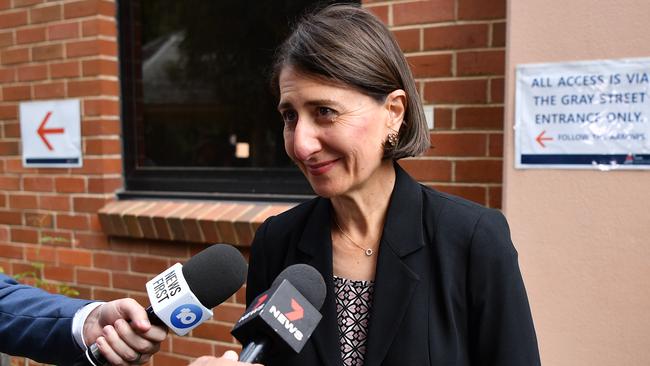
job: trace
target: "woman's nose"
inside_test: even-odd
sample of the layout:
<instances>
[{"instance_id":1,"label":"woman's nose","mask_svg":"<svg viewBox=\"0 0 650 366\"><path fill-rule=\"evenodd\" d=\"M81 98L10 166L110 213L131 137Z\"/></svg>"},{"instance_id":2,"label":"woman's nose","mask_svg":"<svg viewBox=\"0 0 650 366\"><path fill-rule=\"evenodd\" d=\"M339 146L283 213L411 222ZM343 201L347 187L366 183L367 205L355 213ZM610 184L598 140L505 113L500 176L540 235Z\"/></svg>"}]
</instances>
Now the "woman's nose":
<instances>
[{"instance_id":1,"label":"woman's nose","mask_svg":"<svg viewBox=\"0 0 650 366\"><path fill-rule=\"evenodd\" d=\"M306 161L321 149L321 145L319 137L318 128L313 122L306 119L302 119L297 122L294 134L294 146L293 146L295 157L302 161Z\"/></svg>"}]
</instances>

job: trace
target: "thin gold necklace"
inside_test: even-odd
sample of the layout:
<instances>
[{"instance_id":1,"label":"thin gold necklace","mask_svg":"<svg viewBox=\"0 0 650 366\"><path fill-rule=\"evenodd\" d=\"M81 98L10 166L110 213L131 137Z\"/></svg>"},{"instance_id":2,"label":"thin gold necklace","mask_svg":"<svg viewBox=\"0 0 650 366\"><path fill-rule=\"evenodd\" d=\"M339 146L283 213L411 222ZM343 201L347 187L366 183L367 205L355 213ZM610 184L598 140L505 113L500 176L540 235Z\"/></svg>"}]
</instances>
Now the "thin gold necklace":
<instances>
[{"instance_id":1,"label":"thin gold necklace","mask_svg":"<svg viewBox=\"0 0 650 366\"><path fill-rule=\"evenodd\" d=\"M338 223L336 219L337 218L333 216L333 217L335 224L341 233L354 245L359 248L363 250L365 255L369 257L372 256L373 252L374 252L372 248L365 248L358 244L347 234L343 230Z\"/></svg>"}]
</instances>

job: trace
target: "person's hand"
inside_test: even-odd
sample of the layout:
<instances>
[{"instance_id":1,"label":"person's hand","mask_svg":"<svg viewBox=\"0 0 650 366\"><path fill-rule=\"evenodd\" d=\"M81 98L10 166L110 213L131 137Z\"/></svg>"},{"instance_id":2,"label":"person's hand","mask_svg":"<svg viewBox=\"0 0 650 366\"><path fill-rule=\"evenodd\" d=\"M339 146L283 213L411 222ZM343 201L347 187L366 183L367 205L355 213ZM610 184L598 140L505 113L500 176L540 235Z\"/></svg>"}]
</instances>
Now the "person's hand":
<instances>
[{"instance_id":1,"label":"person's hand","mask_svg":"<svg viewBox=\"0 0 650 366\"><path fill-rule=\"evenodd\" d=\"M86 345L96 343L99 350L109 363L120 366L146 363L160 347L160 343L166 338L167 329L159 326L152 326L148 319L145 309L135 300L128 298L124 298L105 303L93 310L86 319L83 328L83 334Z\"/></svg>"},{"instance_id":2,"label":"person's hand","mask_svg":"<svg viewBox=\"0 0 650 366\"><path fill-rule=\"evenodd\" d=\"M200 357L192 362L189 366L236 366L251 365L251 364L239 362L237 353L233 351L229 350L224 353L222 357L204 356ZM260 364L254 364L258 366L263 366Z\"/></svg>"}]
</instances>

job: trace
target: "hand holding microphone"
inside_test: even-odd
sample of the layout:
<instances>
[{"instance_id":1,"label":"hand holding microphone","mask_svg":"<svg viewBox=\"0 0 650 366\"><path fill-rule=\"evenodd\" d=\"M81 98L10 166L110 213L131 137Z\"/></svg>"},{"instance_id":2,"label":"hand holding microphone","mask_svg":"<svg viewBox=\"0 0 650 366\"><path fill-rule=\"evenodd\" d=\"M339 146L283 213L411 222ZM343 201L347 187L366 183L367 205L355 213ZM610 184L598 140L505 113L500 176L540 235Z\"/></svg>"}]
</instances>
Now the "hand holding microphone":
<instances>
[{"instance_id":1,"label":"hand holding microphone","mask_svg":"<svg viewBox=\"0 0 650 366\"><path fill-rule=\"evenodd\" d=\"M295 264L282 271L274 281L271 288L257 297L246 310L231 332L244 346L239 358L240 361L253 363L263 360L267 355L280 352L297 353L301 351L322 317L319 311L325 298L326 290L324 280L317 270L307 264Z\"/></svg>"},{"instance_id":2,"label":"hand holding microphone","mask_svg":"<svg viewBox=\"0 0 650 366\"><path fill-rule=\"evenodd\" d=\"M184 335L213 316L211 309L224 301L238 290L245 281L247 267L246 262L240 252L232 246L218 243L193 256L185 265L177 263L148 282L146 286L151 305L145 310L151 324L168 328L178 335ZM123 341L134 338L125 337L133 328L146 332L146 321L132 317L128 314L120 314L122 320L116 320L114 327L104 327L109 333L109 337L99 338L100 345L94 343L74 365L107 365L106 356L111 357L110 350L121 349L139 349L133 344L126 345ZM135 360L127 355L117 355L122 362L127 357L129 363L137 364L145 361L138 354ZM135 324L127 325L126 320L135 321ZM105 340L110 347L100 346Z\"/></svg>"}]
</instances>

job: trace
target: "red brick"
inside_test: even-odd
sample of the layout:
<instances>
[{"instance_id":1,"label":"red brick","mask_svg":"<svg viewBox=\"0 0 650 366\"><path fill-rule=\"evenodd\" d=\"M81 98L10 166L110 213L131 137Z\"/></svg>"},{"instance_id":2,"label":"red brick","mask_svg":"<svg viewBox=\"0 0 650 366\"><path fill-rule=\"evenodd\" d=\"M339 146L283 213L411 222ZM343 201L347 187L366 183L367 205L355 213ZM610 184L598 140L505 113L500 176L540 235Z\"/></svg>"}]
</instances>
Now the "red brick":
<instances>
[{"instance_id":1,"label":"red brick","mask_svg":"<svg viewBox=\"0 0 650 366\"><path fill-rule=\"evenodd\" d=\"M403 52L417 51L420 50L420 29L406 29L404 30L397 30L393 31L393 34L400 47Z\"/></svg>"},{"instance_id":2,"label":"red brick","mask_svg":"<svg viewBox=\"0 0 650 366\"><path fill-rule=\"evenodd\" d=\"M24 63L30 61L30 55L29 48L17 48L19 49L3 50L0 56L3 65L9 65L19 63Z\"/></svg>"},{"instance_id":3,"label":"red brick","mask_svg":"<svg viewBox=\"0 0 650 366\"><path fill-rule=\"evenodd\" d=\"M42 244L46 244L59 247L71 247L73 243L72 242L72 234L69 232L54 231L48 230L44 230L41 234L41 238L40 240Z\"/></svg>"},{"instance_id":4,"label":"red brick","mask_svg":"<svg viewBox=\"0 0 650 366\"><path fill-rule=\"evenodd\" d=\"M495 103L503 103L505 94L504 89L504 78L491 78L490 81L490 102Z\"/></svg>"},{"instance_id":5,"label":"red brick","mask_svg":"<svg viewBox=\"0 0 650 366\"><path fill-rule=\"evenodd\" d=\"M81 266L90 267L92 264L92 253L88 251L83 250L62 248L57 248L57 255L59 263L63 265L64 264L76 266Z\"/></svg>"},{"instance_id":6,"label":"red brick","mask_svg":"<svg viewBox=\"0 0 650 366\"><path fill-rule=\"evenodd\" d=\"M56 4L52 6L33 8L30 11L30 20L32 24L37 23L49 22L61 19L62 9L61 5Z\"/></svg>"},{"instance_id":7,"label":"red brick","mask_svg":"<svg viewBox=\"0 0 650 366\"><path fill-rule=\"evenodd\" d=\"M112 199L89 197L73 197L73 206L75 212L86 212L95 213L107 203Z\"/></svg>"},{"instance_id":8,"label":"red brick","mask_svg":"<svg viewBox=\"0 0 650 366\"><path fill-rule=\"evenodd\" d=\"M87 40L71 42L66 45L66 56L69 57L94 56L98 55L111 56L117 56L117 44L115 41L111 41L99 39L95 39L91 40Z\"/></svg>"},{"instance_id":9,"label":"red brick","mask_svg":"<svg viewBox=\"0 0 650 366\"><path fill-rule=\"evenodd\" d=\"M448 133L433 133L431 136L431 140L432 148L431 155L436 156L455 156L462 157L475 156L482 157L487 155L487 135L485 134Z\"/></svg>"},{"instance_id":10,"label":"red brick","mask_svg":"<svg viewBox=\"0 0 650 366\"><path fill-rule=\"evenodd\" d=\"M459 76L486 75L503 75L505 71L505 51L499 50L494 51L461 52L457 54L457 72Z\"/></svg>"},{"instance_id":11,"label":"red brick","mask_svg":"<svg viewBox=\"0 0 650 366\"><path fill-rule=\"evenodd\" d=\"M6 207L7 199L6 194L0 192L0 208L4 208ZM0 228L0 242L2 239L2 231Z\"/></svg>"},{"instance_id":12,"label":"red brick","mask_svg":"<svg viewBox=\"0 0 650 366\"><path fill-rule=\"evenodd\" d=\"M25 225L42 228L53 228L53 216L48 213L25 213Z\"/></svg>"},{"instance_id":13,"label":"red brick","mask_svg":"<svg viewBox=\"0 0 650 366\"><path fill-rule=\"evenodd\" d=\"M114 139L98 139L92 140L86 139L84 153L87 155L99 155L120 154L122 150L122 144L120 140Z\"/></svg>"},{"instance_id":14,"label":"red brick","mask_svg":"<svg viewBox=\"0 0 650 366\"><path fill-rule=\"evenodd\" d=\"M0 83L9 83L14 81L15 79L15 71L14 67L9 69L0 69Z\"/></svg>"},{"instance_id":15,"label":"red brick","mask_svg":"<svg viewBox=\"0 0 650 366\"><path fill-rule=\"evenodd\" d=\"M26 243L39 244L39 235L37 230L31 229L15 228L11 228L11 238L12 242L21 243Z\"/></svg>"},{"instance_id":16,"label":"red brick","mask_svg":"<svg viewBox=\"0 0 650 366\"><path fill-rule=\"evenodd\" d=\"M385 24L388 25L388 20L389 6L385 5L380 5L382 6L376 6L366 7L366 10L370 11L373 14L378 18Z\"/></svg>"},{"instance_id":17,"label":"red brick","mask_svg":"<svg viewBox=\"0 0 650 366\"><path fill-rule=\"evenodd\" d=\"M506 18L506 0L458 0L458 18L462 20L494 19Z\"/></svg>"},{"instance_id":18,"label":"red brick","mask_svg":"<svg viewBox=\"0 0 650 366\"><path fill-rule=\"evenodd\" d=\"M482 183L502 183L502 174L503 162L500 160L479 160L457 161L455 171L455 182Z\"/></svg>"},{"instance_id":19,"label":"red brick","mask_svg":"<svg viewBox=\"0 0 650 366\"><path fill-rule=\"evenodd\" d=\"M504 112L503 107L499 106L493 107L492 105L488 107L463 107L456 110L456 128L461 129L477 129L502 130L504 123Z\"/></svg>"},{"instance_id":20,"label":"red brick","mask_svg":"<svg viewBox=\"0 0 650 366\"><path fill-rule=\"evenodd\" d=\"M130 258L131 266L131 271L136 272L155 274L159 274L170 266L169 260L165 259L148 256L134 256Z\"/></svg>"},{"instance_id":21,"label":"red brick","mask_svg":"<svg viewBox=\"0 0 650 366\"><path fill-rule=\"evenodd\" d=\"M430 103L447 103L451 104L474 103L485 103L487 99L487 81L482 79L476 79L472 80L456 80L436 81L426 82L424 90L424 99Z\"/></svg>"},{"instance_id":22,"label":"red brick","mask_svg":"<svg viewBox=\"0 0 650 366\"><path fill-rule=\"evenodd\" d=\"M55 40L75 38L79 37L79 22L72 22L70 23L64 23L52 25L48 26L47 31L49 40Z\"/></svg>"},{"instance_id":23,"label":"red brick","mask_svg":"<svg viewBox=\"0 0 650 366\"><path fill-rule=\"evenodd\" d=\"M84 37L95 36L99 35L104 36L113 37L117 35L117 26L115 22L111 20L103 19L93 19L82 22L82 33Z\"/></svg>"},{"instance_id":24,"label":"red brick","mask_svg":"<svg viewBox=\"0 0 650 366\"><path fill-rule=\"evenodd\" d=\"M144 275L138 275L112 272L113 287L117 289L138 290L140 291L145 288L145 284L149 279L149 277Z\"/></svg>"},{"instance_id":25,"label":"red brick","mask_svg":"<svg viewBox=\"0 0 650 366\"><path fill-rule=\"evenodd\" d=\"M74 282L74 270L68 265L60 266L56 266L48 265L43 268L44 277L49 280L63 281L67 283Z\"/></svg>"},{"instance_id":26,"label":"red brick","mask_svg":"<svg viewBox=\"0 0 650 366\"><path fill-rule=\"evenodd\" d=\"M85 192L85 179L81 177L56 177L55 180L55 188L57 192L64 193L76 193Z\"/></svg>"},{"instance_id":27,"label":"red brick","mask_svg":"<svg viewBox=\"0 0 650 366\"><path fill-rule=\"evenodd\" d=\"M9 225L21 225L22 223L22 216L20 212L12 211L0 210L0 224Z\"/></svg>"},{"instance_id":28,"label":"red brick","mask_svg":"<svg viewBox=\"0 0 650 366\"><path fill-rule=\"evenodd\" d=\"M452 166L450 161L424 159L418 158L420 159L405 159L399 160L399 164L415 179L419 181L441 181L446 182L451 180L451 172Z\"/></svg>"},{"instance_id":29,"label":"red brick","mask_svg":"<svg viewBox=\"0 0 650 366\"><path fill-rule=\"evenodd\" d=\"M84 231L89 229L89 222L88 215L77 215L61 214L57 214L56 224L57 228L61 229L80 230Z\"/></svg>"},{"instance_id":30,"label":"red brick","mask_svg":"<svg viewBox=\"0 0 650 366\"><path fill-rule=\"evenodd\" d=\"M503 157L503 134L490 134L489 137L489 156L494 157Z\"/></svg>"},{"instance_id":31,"label":"red brick","mask_svg":"<svg viewBox=\"0 0 650 366\"><path fill-rule=\"evenodd\" d=\"M227 303L223 303L214 309L214 320L219 321L235 324L243 314L245 310L245 306L238 304Z\"/></svg>"},{"instance_id":32,"label":"red brick","mask_svg":"<svg viewBox=\"0 0 650 366\"><path fill-rule=\"evenodd\" d=\"M35 66L22 66L17 69L18 79L20 81L29 81L42 80L47 79L47 65L37 65Z\"/></svg>"},{"instance_id":33,"label":"red brick","mask_svg":"<svg viewBox=\"0 0 650 366\"><path fill-rule=\"evenodd\" d=\"M9 197L9 203L11 208L26 209L38 209L37 196L33 195L23 194L10 194Z\"/></svg>"},{"instance_id":34,"label":"red brick","mask_svg":"<svg viewBox=\"0 0 650 366\"><path fill-rule=\"evenodd\" d=\"M75 232L75 237L78 247L82 248L93 249L98 249L105 250L110 249L110 245L107 238L105 234L89 233L83 233Z\"/></svg>"},{"instance_id":35,"label":"red brick","mask_svg":"<svg viewBox=\"0 0 650 366\"><path fill-rule=\"evenodd\" d=\"M34 61L43 61L50 60L59 59L63 58L63 44L50 44L52 45L37 46L32 49L32 56Z\"/></svg>"},{"instance_id":36,"label":"red brick","mask_svg":"<svg viewBox=\"0 0 650 366\"><path fill-rule=\"evenodd\" d=\"M119 120L94 120L87 119L84 121L82 121L82 136L90 136L113 135L120 134L121 130Z\"/></svg>"},{"instance_id":37,"label":"red brick","mask_svg":"<svg viewBox=\"0 0 650 366\"><path fill-rule=\"evenodd\" d=\"M119 86L117 81L103 80L86 80L82 81L68 81L68 96L71 97L87 96L104 95L115 96L119 94Z\"/></svg>"},{"instance_id":38,"label":"red brick","mask_svg":"<svg viewBox=\"0 0 650 366\"><path fill-rule=\"evenodd\" d=\"M9 158L4 160L5 164L5 173L36 173L38 169L30 168L24 168L22 165L22 159L11 159ZM5 134L7 134L7 128L6 130L7 125L5 125ZM17 126L18 130L19 132L19 126Z\"/></svg>"},{"instance_id":39,"label":"red brick","mask_svg":"<svg viewBox=\"0 0 650 366\"><path fill-rule=\"evenodd\" d=\"M203 342L187 338L174 337L172 341L172 348L175 353L195 357L199 357L205 355L209 355L213 353L212 345L211 343ZM232 341L232 337L231 335L228 341Z\"/></svg>"},{"instance_id":40,"label":"red brick","mask_svg":"<svg viewBox=\"0 0 650 366\"><path fill-rule=\"evenodd\" d=\"M44 245L39 245L35 246L25 247L25 259L29 261L44 262L49 262L54 263L56 258L55 249Z\"/></svg>"},{"instance_id":41,"label":"red brick","mask_svg":"<svg viewBox=\"0 0 650 366\"><path fill-rule=\"evenodd\" d=\"M16 40L17 44L34 43L45 41L46 37L46 31L45 27L34 27L36 28L22 29L16 31Z\"/></svg>"},{"instance_id":42,"label":"red brick","mask_svg":"<svg viewBox=\"0 0 650 366\"><path fill-rule=\"evenodd\" d=\"M489 207L494 208L501 209L502 207L502 187L500 186L493 186L488 188L488 193L489 197L488 199Z\"/></svg>"},{"instance_id":43,"label":"red brick","mask_svg":"<svg viewBox=\"0 0 650 366\"><path fill-rule=\"evenodd\" d=\"M492 23L492 37L491 46L496 47L506 47L506 23L504 22L502 23Z\"/></svg>"},{"instance_id":44,"label":"red brick","mask_svg":"<svg viewBox=\"0 0 650 366\"><path fill-rule=\"evenodd\" d=\"M0 141L0 156L11 156L18 155L19 153L19 143L16 141Z\"/></svg>"},{"instance_id":45,"label":"red brick","mask_svg":"<svg viewBox=\"0 0 650 366\"><path fill-rule=\"evenodd\" d=\"M51 83L40 84L34 85L34 99L48 99L63 98L66 96L65 89L65 84L62 82L55 82Z\"/></svg>"},{"instance_id":46,"label":"red brick","mask_svg":"<svg viewBox=\"0 0 650 366\"><path fill-rule=\"evenodd\" d=\"M15 28L19 26L27 24L27 11L23 10L12 12L10 13L6 12L0 13L0 28Z\"/></svg>"},{"instance_id":47,"label":"red brick","mask_svg":"<svg viewBox=\"0 0 650 366\"><path fill-rule=\"evenodd\" d=\"M101 286L108 287L110 286L110 273L105 271L92 270L77 268L77 282L84 284Z\"/></svg>"},{"instance_id":48,"label":"red brick","mask_svg":"<svg viewBox=\"0 0 650 366\"><path fill-rule=\"evenodd\" d=\"M84 100L83 105L83 114L86 116L112 115L115 116L119 115L120 111L119 106L119 102L114 100L95 99L93 100Z\"/></svg>"},{"instance_id":49,"label":"red brick","mask_svg":"<svg viewBox=\"0 0 650 366\"><path fill-rule=\"evenodd\" d=\"M482 205L486 205L486 188L479 186L470 186L448 185L434 185L433 188L440 191L450 194L462 197Z\"/></svg>"},{"instance_id":50,"label":"red brick","mask_svg":"<svg viewBox=\"0 0 650 366\"><path fill-rule=\"evenodd\" d=\"M411 67L414 77L435 77L452 76L452 54L436 54L434 55L425 55L411 56L407 57L407 61Z\"/></svg>"},{"instance_id":51,"label":"red brick","mask_svg":"<svg viewBox=\"0 0 650 366\"><path fill-rule=\"evenodd\" d=\"M119 271L120 270L128 270L129 262L129 256L127 255L112 253L108 253L94 252L93 255L94 266L97 268L101 268L106 269Z\"/></svg>"},{"instance_id":52,"label":"red brick","mask_svg":"<svg viewBox=\"0 0 650 366\"><path fill-rule=\"evenodd\" d=\"M97 0L85 0L66 4L64 10L65 18L72 18L99 15L115 16L115 8L112 2Z\"/></svg>"},{"instance_id":53,"label":"red brick","mask_svg":"<svg viewBox=\"0 0 650 366\"><path fill-rule=\"evenodd\" d=\"M422 23L427 23L453 20L454 16L455 0L431 0L429 1L420 1L404 3L398 3L393 5L393 25L398 25Z\"/></svg>"},{"instance_id":54,"label":"red brick","mask_svg":"<svg viewBox=\"0 0 650 366\"><path fill-rule=\"evenodd\" d=\"M2 253L2 257L7 258L22 259L23 257L23 246L4 244L0 243L0 253Z\"/></svg>"},{"instance_id":55,"label":"red brick","mask_svg":"<svg viewBox=\"0 0 650 366\"><path fill-rule=\"evenodd\" d=\"M201 325L203 326L197 328L193 330L193 336L200 338L208 339L217 341L226 342L233 342L233 337L230 333L231 327L230 325L218 324L210 322L207 322ZM176 343L174 343L174 351L179 353L179 350Z\"/></svg>"},{"instance_id":56,"label":"red brick","mask_svg":"<svg viewBox=\"0 0 650 366\"><path fill-rule=\"evenodd\" d=\"M23 189L26 191L49 192L53 191L54 184L52 178L44 177L23 177Z\"/></svg>"},{"instance_id":57,"label":"red brick","mask_svg":"<svg viewBox=\"0 0 650 366\"><path fill-rule=\"evenodd\" d=\"M123 178L88 178L88 193L114 193L118 189L123 187Z\"/></svg>"},{"instance_id":58,"label":"red brick","mask_svg":"<svg viewBox=\"0 0 650 366\"><path fill-rule=\"evenodd\" d=\"M160 352L155 354L152 358L154 365L177 366L186 366L190 363L191 359L190 358L182 357L172 354Z\"/></svg>"},{"instance_id":59,"label":"red brick","mask_svg":"<svg viewBox=\"0 0 650 366\"><path fill-rule=\"evenodd\" d=\"M67 61L65 62L57 63L53 63L49 64L52 79L53 78L59 78L78 77L80 74L80 66L78 61Z\"/></svg>"},{"instance_id":60,"label":"red brick","mask_svg":"<svg viewBox=\"0 0 650 366\"><path fill-rule=\"evenodd\" d=\"M13 3L14 8L28 6L42 3L45 0L14 0Z\"/></svg>"},{"instance_id":61,"label":"red brick","mask_svg":"<svg viewBox=\"0 0 650 366\"><path fill-rule=\"evenodd\" d=\"M14 101L27 100L31 99L31 92L29 86L13 86L9 87L3 87L3 101Z\"/></svg>"},{"instance_id":62,"label":"red brick","mask_svg":"<svg viewBox=\"0 0 650 366\"><path fill-rule=\"evenodd\" d=\"M436 49L459 49L485 47L488 45L488 25L484 24L464 24L460 25L456 25L425 28L423 32L423 47L425 50Z\"/></svg>"},{"instance_id":63,"label":"red brick","mask_svg":"<svg viewBox=\"0 0 650 366\"><path fill-rule=\"evenodd\" d=\"M3 31L5 32L0 32L0 47L10 46L14 44L14 40L13 31Z\"/></svg>"},{"instance_id":64,"label":"red brick","mask_svg":"<svg viewBox=\"0 0 650 366\"><path fill-rule=\"evenodd\" d=\"M451 129L452 127L453 109L445 108L434 106L434 130L440 130Z\"/></svg>"},{"instance_id":65,"label":"red brick","mask_svg":"<svg viewBox=\"0 0 650 366\"><path fill-rule=\"evenodd\" d=\"M119 291L103 289L94 288L93 291L93 295L92 297L97 299L101 299L105 301L109 301L127 297L129 297L128 293L124 291Z\"/></svg>"},{"instance_id":66,"label":"red brick","mask_svg":"<svg viewBox=\"0 0 650 366\"><path fill-rule=\"evenodd\" d=\"M99 59L97 60L86 60L82 62L83 76L94 76L98 75L113 76L118 76L118 64L116 61Z\"/></svg>"},{"instance_id":67,"label":"red brick","mask_svg":"<svg viewBox=\"0 0 650 366\"><path fill-rule=\"evenodd\" d=\"M70 197L66 196L39 196L39 208L42 209L57 211L69 211L71 207L70 202Z\"/></svg>"},{"instance_id":68,"label":"red brick","mask_svg":"<svg viewBox=\"0 0 650 366\"><path fill-rule=\"evenodd\" d=\"M78 169L76 172L82 174L118 174L122 172L122 159L107 158L101 159L89 158L84 160L83 167ZM89 191L90 189L90 181L89 183Z\"/></svg>"},{"instance_id":69,"label":"red brick","mask_svg":"<svg viewBox=\"0 0 650 366\"><path fill-rule=\"evenodd\" d=\"M17 177L5 176L0 175L0 190L19 190L21 189L20 184L20 178Z\"/></svg>"}]
</instances>

